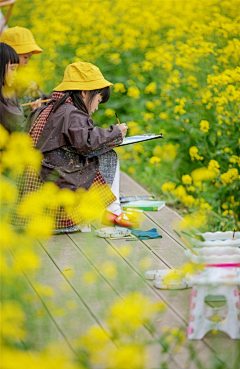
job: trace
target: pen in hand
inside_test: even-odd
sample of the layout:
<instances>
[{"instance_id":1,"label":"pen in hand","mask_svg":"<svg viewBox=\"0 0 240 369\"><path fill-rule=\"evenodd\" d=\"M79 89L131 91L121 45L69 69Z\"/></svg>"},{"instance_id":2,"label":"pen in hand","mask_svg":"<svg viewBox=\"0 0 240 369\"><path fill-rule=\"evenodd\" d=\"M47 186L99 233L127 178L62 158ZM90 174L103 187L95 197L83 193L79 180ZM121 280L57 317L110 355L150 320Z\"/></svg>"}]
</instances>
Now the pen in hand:
<instances>
[{"instance_id":1,"label":"pen in hand","mask_svg":"<svg viewBox=\"0 0 240 369\"><path fill-rule=\"evenodd\" d=\"M116 112L115 113L117 120L119 126L120 124L120 122Z\"/></svg>"}]
</instances>

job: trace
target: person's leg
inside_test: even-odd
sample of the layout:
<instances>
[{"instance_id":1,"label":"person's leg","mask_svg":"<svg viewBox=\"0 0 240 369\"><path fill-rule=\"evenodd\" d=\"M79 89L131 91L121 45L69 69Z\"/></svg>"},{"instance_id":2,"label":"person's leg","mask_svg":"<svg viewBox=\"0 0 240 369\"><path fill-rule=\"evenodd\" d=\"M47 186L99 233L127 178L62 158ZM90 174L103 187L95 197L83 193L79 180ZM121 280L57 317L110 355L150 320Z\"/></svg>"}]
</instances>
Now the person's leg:
<instances>
[{"instance_id":1,"label":"person's leg","mask_svg":"<svg viewBox=\"0 0 240 369\"><path fill-rule=\"evenodd\" d=\"M132 217L131 221L129 218L129 214L125 212L122 212L120 204L119 194L120 184L120 170L119 161L118 159L114 179L111 188L112 193L116 196L116 200L107 207L102 220L102 224L111 225L113 224L124 227L129 227L136 228L140 225L139 224L137 220Z\"/></svg>"},{"instance_id":2,"label":"person's leg","mask_svg":"<svg viewBox=\"0 0 240 369\"><path fill-rule=\"evenodd\" d=\"M106 210L116 215L120 215L122 212L120 205L119 193L120 185L120 171L119 160L118 160L114 179L111 187L111 191L112 191L116 198L116 200L107 207Z\"/></svg>"}]
</instances>

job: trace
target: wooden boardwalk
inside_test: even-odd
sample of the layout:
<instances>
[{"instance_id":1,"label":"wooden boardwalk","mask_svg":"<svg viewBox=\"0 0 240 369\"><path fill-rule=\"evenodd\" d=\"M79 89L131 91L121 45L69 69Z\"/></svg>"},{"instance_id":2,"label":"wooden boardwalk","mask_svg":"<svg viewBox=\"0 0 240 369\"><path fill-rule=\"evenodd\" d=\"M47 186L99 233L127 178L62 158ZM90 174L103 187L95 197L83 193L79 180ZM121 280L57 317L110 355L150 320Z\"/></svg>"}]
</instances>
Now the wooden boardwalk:
<instances>
[{"instance_id":1,"label":"wooden boardwalk","mask_svg":"<svg viewBox=\"0 0 240 369\"><path fill-rule=\"evenodd\" d=\"M185 247L172 230L172 221L181 216L167 207L165 207L158 212L146 212L140 228L144 230L156 228L163 239L143 241L127 242L123 240L112 240L99 238L93 233L78 233L53 236L49 242L38 242L36 248L42 259L42 267L36 276L26 274L26 283L29 289L34 289L37 301L37 310L29 309L28 329L31 333L27 341L37 349L43 347L48 340L50 336L59 342L65 350L71 351L73 355L77 355L77 338L86 332L87 327L98 324L108 335L108 328L104 321L110 305L117 299L122 299L129 292L139 291L153 301L164 301L167 307L161 318L156 320L155 324L156 336L146 327L142 326L142 334L150 340L162 334L162 326L177 327L182 327L186 330L189 311L190 289L174 291L156 289L151 281L144 280L144 272L149 269L176 268L187 262L184 252ZM230 340L224 333L215 334L209 333L202 341L191 341L200 359L206 362L205 368L212 369L210 358L214 355L219 362L225 362L224 368L232 369L239 353L239 341ZM190 341L186 341L182 349L170 358L169 368L197 368L196 364L190 361L187 346ZM125 174L121 172L121 195L142 195L148 192ZM147 368L161 368L159 364L164 358L159 344L153 344ZM111 262L117 264L118 277L113 278L106 270ZM46 290L39 288L39 283L52 287L54 295ZM127 255L124 251L123 244L132 246L132 252ZM35 324L31 326L31 314L37 314L39 318ZM87 283L83 281L89 278L95 279L97 283Z\"/></svg>"}]
</instances>

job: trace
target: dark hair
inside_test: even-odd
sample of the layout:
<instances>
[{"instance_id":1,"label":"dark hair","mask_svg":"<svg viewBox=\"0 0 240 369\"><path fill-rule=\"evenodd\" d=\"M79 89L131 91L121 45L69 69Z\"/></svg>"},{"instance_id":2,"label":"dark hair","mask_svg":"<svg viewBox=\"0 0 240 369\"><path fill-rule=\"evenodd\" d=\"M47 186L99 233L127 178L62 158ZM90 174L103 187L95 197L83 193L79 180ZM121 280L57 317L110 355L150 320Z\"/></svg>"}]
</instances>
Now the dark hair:
<instances>
[{"instance_id":1,"label":"dark hair","mask_svg":"<svg viewBox=\"0 0 240 369\"><path fill-rule=\"evenodd\" d=\"M15 64L19 64L19 59L18 55L14 49L8 45L2 42L0 42L0 86L1 92L0 96L2 96L2 88L4 84L4 78L6 71L6 65L10 64L8 63Z\"/></svg>"},{"instance_id":2,"label":"dark hair","mask_svg":"<svg viewBox=\"0 0 240 369\"><path fill-rule=\"evenodd\" d=\"M65 91L65 93L63 97L58 100L57 101L54 107L54 111L63 103L65 102L68 97L71 97L75 106L80 110L84 111L85 113L89 114L88 110L82 98L81 93L83 91L77 90L68 90L70 91ZM110 88L109 86L104 88L88 91L89 93L89 100L90 106L94 97L98 94L102 95L102 99L101 103L104 103L108 101L110 97Z\"/></svg>"}]
</instances>

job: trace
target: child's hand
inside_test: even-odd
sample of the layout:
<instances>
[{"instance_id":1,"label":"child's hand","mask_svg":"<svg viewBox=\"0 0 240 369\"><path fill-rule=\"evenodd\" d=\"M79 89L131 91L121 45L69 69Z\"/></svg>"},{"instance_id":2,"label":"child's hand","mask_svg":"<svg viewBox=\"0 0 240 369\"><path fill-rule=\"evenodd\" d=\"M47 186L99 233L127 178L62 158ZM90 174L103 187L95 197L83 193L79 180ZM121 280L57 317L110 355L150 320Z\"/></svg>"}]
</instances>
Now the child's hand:
<instances>
[{"instance_id":1,"label":"child's hand","mask_svg":"<svg viewBox=\"0 0 240 369\"><path fill-rule=\"evenodd\" d=\"M125 136L126 136L128 127L125 123L120 123L122 124L118 125L118 126L121 131L123 139Z\"/></svg>"},{"instance_id":2,"label":"child's hand","mask_svg":"<svg viewBox=\"0 0 240 369\"><path fill-rule=\"evenodd\" d=\"M32 102L30 106L30 110L34 110L40 107L41 105L41 98L37 99L36 101Z\"/></svg>"}]
</instances>

